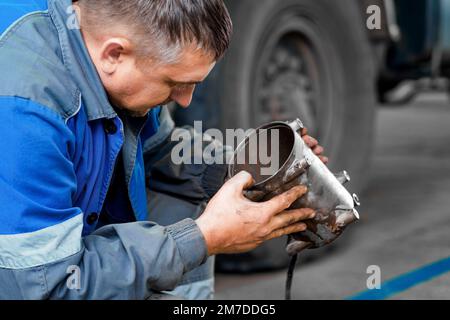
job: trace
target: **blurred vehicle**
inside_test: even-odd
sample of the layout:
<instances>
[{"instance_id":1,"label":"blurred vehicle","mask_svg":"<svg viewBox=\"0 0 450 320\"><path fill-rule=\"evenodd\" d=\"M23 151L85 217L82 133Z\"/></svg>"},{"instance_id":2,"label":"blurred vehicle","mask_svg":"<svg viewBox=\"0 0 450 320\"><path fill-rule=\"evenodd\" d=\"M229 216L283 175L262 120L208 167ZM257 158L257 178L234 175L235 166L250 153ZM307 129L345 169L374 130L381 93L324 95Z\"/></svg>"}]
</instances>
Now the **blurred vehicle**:
<instances>
[{"instance_id":1,"label":"blurred vehicle","mask_svg":"<svg viewBox=\"0 0 450 320\"><path fill-rule=\"evenodd\" d=\"M333 171L347 170L353 178L349 190L361 191L367 182L374 132L375 110L377 103L402 104L413 98L418 88L415 80L425 78L448 78L450 69L450 0L225 0L234 21L234 37L230 50L205 83L200 86L188 111L177 109L174 116L178 125L192 124L193 120L203 120L203 128L254 128L271 121L300 118L309 129L312 136L317 137L331 159L330 166ZM247 271L264 270L286 266L288 260L284 250L284 238L270 242L248 254L218 257L218 269L224 271ZM379 28L375 27L379 18Z\"/></svg>"}]
</instances>

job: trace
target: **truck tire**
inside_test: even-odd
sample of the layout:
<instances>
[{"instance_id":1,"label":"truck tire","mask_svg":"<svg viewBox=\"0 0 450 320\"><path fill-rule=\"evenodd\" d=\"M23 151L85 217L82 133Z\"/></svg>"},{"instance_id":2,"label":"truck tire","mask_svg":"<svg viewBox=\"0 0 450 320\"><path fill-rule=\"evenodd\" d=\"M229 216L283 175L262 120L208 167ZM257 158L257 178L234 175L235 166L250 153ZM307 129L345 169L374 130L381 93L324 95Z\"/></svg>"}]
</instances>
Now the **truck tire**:
<instances>
[{"instance_id":1,"label":"truck tire","mask_svg":"<svg viewBox=\"0 0 450 320\"><path fill-rule=\"evenodd\" d=\"M334 171L346 169L353 177L350 188L356 191L362 190L368 178L367 169L370 158L373 137L375 101L375 75L371 47L368 41L363 16L355 0L330 1L326 0L232 0L227 2L234 21L234 32L232 44L220 68L219 96L222 115L222 127L227 128L254 128L272 120L289 120L298 116L325 148L330 158L330 166Z\"/></svg>"}]
</instances>

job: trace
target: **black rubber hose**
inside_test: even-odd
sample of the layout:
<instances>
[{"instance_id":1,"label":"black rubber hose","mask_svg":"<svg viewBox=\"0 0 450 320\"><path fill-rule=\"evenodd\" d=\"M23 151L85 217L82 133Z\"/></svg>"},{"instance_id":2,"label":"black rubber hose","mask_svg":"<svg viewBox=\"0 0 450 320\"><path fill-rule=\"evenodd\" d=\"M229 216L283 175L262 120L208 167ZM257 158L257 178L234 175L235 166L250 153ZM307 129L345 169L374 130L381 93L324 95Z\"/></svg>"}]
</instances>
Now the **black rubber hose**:
<instances>
[{"instance_id":1,"label":"black rubber hose","mask_svg":"<svg viewBox=\"0 0 450 320\"><path fill-rule=\"evenodd\" d=\"M288 269L286 282L285 293L285 300L291 300L291 289L293 277L294 272L297 260L298 255L296 254L291 257L290 263Z\"/></svg>"}]
</instances>

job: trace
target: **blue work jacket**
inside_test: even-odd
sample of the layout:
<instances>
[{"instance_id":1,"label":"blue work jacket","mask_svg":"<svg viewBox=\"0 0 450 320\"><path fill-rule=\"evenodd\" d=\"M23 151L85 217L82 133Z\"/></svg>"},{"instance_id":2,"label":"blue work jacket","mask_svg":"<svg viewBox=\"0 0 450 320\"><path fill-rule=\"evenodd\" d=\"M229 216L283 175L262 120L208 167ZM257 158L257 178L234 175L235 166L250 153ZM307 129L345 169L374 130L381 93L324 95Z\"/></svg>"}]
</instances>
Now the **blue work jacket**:
<instances>
[{"instance_id":1,"label":"blue work jacket","mask_svg":"<svg viewBox=\"0 0 450 320\"><path fill-rule=\"evenodd\" d=\"M154 108L146 117L134 118L112 107L83 41L70 0L0 0L0 299L108 299L112 298L145 299L154 292L174 288L183 275L207 261L207 250L203 236L193 219L187 219L166 227L147 221L148 211L147 207L144 154L169 136L174 125L165 107ZM115 196L107 196L113 187ZM73 276L79 276L79 287Z\"/></svg>"}]
</instances>

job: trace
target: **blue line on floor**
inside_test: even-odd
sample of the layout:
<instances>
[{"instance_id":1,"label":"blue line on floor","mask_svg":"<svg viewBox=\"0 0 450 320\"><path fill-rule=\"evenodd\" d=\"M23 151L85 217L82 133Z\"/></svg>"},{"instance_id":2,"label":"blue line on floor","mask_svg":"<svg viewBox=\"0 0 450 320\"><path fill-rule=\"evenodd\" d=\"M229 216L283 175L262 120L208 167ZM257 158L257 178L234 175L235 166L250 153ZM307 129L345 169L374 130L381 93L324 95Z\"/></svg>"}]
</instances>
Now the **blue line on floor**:
<instances>
[{"instance_id":1,"label":"blue line on floor","mask_svg":"<svg viewBox=\"0 0 450 320\"><path fill-rule=\"evenodd\" d=\"M437 261L396 277L381 284L381 289L366 290L348 298L345 300L383 300L417 285L431 280L450 271L450 257Z\"/></svg>"}]
</instances>

